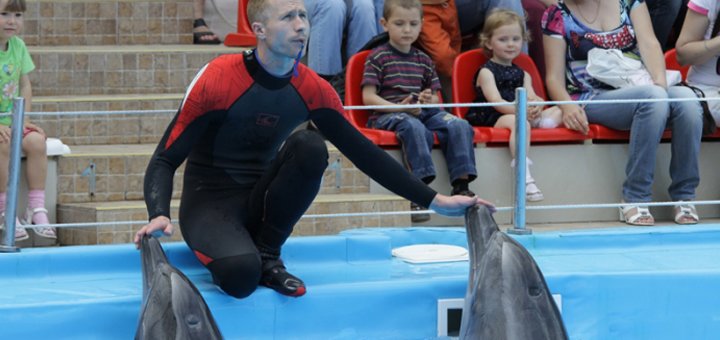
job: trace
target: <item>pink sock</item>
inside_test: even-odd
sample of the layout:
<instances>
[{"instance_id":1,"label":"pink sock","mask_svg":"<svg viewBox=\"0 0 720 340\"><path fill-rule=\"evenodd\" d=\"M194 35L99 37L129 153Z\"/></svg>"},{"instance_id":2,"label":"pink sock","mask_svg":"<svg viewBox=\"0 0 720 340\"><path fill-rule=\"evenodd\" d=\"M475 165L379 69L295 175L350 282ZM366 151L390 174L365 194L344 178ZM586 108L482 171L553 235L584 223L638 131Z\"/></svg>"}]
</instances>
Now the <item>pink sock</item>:
<instances>
[{"instance_id":1,"label":"pink sock","mask_svg":"<svg viewBox=\"0 0 720 340\"><path fill-rule=\"evenodd\" d=\"M45 194L44 190L30 190L28 194L28 209L33 210L37 208L45 208ZM42 212L35 212L31 218L33 224L50 224L46 213Z\"/></svg>"}]
</instances>

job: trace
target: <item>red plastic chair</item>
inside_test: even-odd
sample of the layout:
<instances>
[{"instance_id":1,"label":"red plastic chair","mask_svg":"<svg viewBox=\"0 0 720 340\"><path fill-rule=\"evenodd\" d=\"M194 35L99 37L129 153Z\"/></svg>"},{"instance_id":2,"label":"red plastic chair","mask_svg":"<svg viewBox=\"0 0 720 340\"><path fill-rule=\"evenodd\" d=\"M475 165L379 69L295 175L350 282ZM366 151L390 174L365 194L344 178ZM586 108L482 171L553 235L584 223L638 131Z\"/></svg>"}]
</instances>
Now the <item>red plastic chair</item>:
<instances>
[{"instance_id":1,"label":"red plastic chair","mask_svg":"<svg viewBox=\"0 0 720 340\"><path fill-rule=\"evenodd\" d=\"M677 52L675 48L669 50L664 54L666 66L666 69L671 70L677 70L681 72L682 78L684 80L686 80L689 69L689 65L684 66L680 65L677 59Z\"/></svg>"},{"instance_id":2,"label":"red plastic chair","mask_svg":"<svg viewBox=\"0 0 720 340\"><path fill-rule=\"evenodd\" d=\"M454 63L452 82L452 89L453 103L472 103L475 98L475 77L477 72L488 60L481 48L464 52L457 56ZM551 129L533 129L531 135L531 142L582 142L592 137L563 127ZM539 97L546 98L544 84L534 63L528 55L522 53L512 62L530 74L533 84L533 88ZM510 133L508 129L488 127L475 127L475 142L490 143L505 143L509 141ZM467 114L468 108L454 107L453 113L462 118Z\"/></svg>"},{"instance_id":3,"label":"red plastic chair","mask_svg":"<svg viewBox=\"0 0 720 340\"><path fill-rule=\"evenodd\" d=\"M364 69L365 61L371 51L361 51L351 57L346 66L345 95L345 105L352 106L359 106L364 105L362 97L362 90L360 85L362 81ZM375 144L381 146L399 146L399 142L393 132L389 131L367 128L366 126L370 113L368 110L346 110L346 116L350 123Z\"/></svg>"},{"instance_id":4,"label":"red plastic chair","mask_svg":"<svg viewBox=\"0 0 720 340\"><path fill-rule=\"evenodd\" d=\"M238 7L237 27L238 32L234 33L229 33L224 40L224 45L231 47L249 47L254 46L257 44L255 36L251 29L249 20L247 16L247 4L249 0L239 0Z\"/></svg>"},{"instance_id":5,"label":"red plastic chair","mask_svg":"<svg viewBox=\"0 0 720 340\"><path fill-rule=\"evenodd\" d=\"M345 95L345 105L350 106L360 106L364 105L362 94L361 84L363 76L365 63L367 57L371 51L361 51L352 56L349 60L346 66ZM377 145L382 146L399 146L400 144L394 132L383 130L367 128L366 125L371 113L369 110L346 110L346 116L352 125ZM435 136L435 144L438 144L437 136ZM439 98L441 98L440 94L438 93Z\"/></svg>"}]
</instances>

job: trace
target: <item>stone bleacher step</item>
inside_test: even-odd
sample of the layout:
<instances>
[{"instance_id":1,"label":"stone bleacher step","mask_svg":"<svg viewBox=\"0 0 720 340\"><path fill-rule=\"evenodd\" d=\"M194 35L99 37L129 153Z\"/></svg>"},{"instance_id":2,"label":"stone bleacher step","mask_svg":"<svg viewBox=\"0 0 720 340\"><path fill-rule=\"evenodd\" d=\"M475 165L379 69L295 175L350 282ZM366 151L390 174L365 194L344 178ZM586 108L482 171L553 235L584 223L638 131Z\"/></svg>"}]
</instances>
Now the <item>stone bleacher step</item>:
<instances>
[{"instance_id":1,"label":"stone bleacher step","mask_svg":"<svg viewBox=\"0 0 720 340\"><path fill-rule=\"evenodd\" d=\"M222 45L101 45L97 46L32 46L28 48L37 69L30 73L34 96L42 96L159 93L184 93L186 89L200 68L212 59L223 54L239 53L245 49L226 47Z\"/></svg>"},{"instance_id":2,"label":"stone bleacher step","mask_svg":"<svg viewBox=\"0 0 720 340\"><path fill-rule=\"evenodd\" d=\"M27 2L27 10L24 16L26 25L21 35L28 45L76 45L80 46L91 45L176 44L192 44L193 0L33 0Z\"/></svg>"},{"instance_id":3,"label":"stone bleacher step","mask_svg":"<svg viewBox=\"0 0 720 340\"><path fill-rule=\"evenodd\" d=\"M409 209L410 205L408 201L398 196L392 195L361 193L353 194L332 194L318 195L306 214L369 213L369 216L318 218L302 218L295 227L292 236L323 235L333 235L343 230L360 227L399 226L407 226L411 224L409 215L398 215L378 216L371 213L391 211L404 211ZM57 214L58 223L110 222L123 221L144 221L148 218L144 201L143 200L125 201L90 203L64 203L58 205ZM59 229L59 241L61 245L115 244L131 242L134 232L140 228L141 224L131 225L112 225L100 227L69 227ZM173 200L171 206L173 219L178 217L179 200ZM181 234L178 229L170 240L181 240Z\"/></svg>"},{"instance_id":4,"label":"stone bleacher step","mask_svg":"<svg viewBox=\"0 0 720 340\"><path fill-rule=\"evenodd\" d=\"M139 200L143 199L143 178L149 160L157 144L115 144L113 145L77 145L71 147L72 152L58 159L58 203L73 203ZM357 169L335 147L328 143L329 157L329 165L325 172L320 193L325 194L356 193L368 193L370 182L368 177ZM180 166L174 178L174 198L180 198L184 165ZM94 188L92 175L94 170Z\"/></svg>"},{"instance_id":5,"label":"stone bleacher step","mask_svg":"<svg viewBox=\"0 0 720 340\"><path fill-rule=\"evenodd\" d=\"M41 96L32 98L32 112L86 112L144 110L165 110L161 113L86 115L30 115L29 118L44 129L49 136L55 136L61 138L64 143L69 145L157 143L161 138L165 130L172 119L183 98L182 92L173 94L145 94L62 96Z\"/></svg>"}]
</instances>

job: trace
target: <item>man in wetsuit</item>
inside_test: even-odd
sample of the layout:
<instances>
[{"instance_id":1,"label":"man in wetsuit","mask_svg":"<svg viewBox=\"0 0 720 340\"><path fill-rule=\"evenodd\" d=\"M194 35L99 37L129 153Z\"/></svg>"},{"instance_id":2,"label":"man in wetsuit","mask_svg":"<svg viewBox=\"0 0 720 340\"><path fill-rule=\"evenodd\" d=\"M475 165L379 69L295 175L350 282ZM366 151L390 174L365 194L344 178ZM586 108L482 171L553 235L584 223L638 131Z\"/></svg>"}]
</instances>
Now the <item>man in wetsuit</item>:
<instances>
[{"instance_id":1,"label":"man in wetsuit","mask_svg":"<svg viewBox=\"0 0 720 340\"><path fill-rule=\"evenodd\" d=\"M213 279L226 293L239 298L248 296L261 284L288 296L302 296L306 291L303 281L287 272L280 258L281 247L318 192L323 173L328 164L328 152L322 137L315 132L303 130L293 133L295 128L308 120L359 168L388 189L412 201L446 215L459 216L470 206L488 203L477 197L445 196L437 193L411 175L397 162L365 138L344 119L340 100L331 86L311 70L296 62L306 44L309 30L307 16L302 0L249 0L247 12L259 45L254 51L218 57L202 68L190 85L178 112L159 144L147 168L144 191L150 222L138 231L134 240L137 244L143 235L161 231L168 235L174 230L170 220L170 203L175 169L187 158L179 216L185 241L212 274Z\"/></svg>"}]
</instances>

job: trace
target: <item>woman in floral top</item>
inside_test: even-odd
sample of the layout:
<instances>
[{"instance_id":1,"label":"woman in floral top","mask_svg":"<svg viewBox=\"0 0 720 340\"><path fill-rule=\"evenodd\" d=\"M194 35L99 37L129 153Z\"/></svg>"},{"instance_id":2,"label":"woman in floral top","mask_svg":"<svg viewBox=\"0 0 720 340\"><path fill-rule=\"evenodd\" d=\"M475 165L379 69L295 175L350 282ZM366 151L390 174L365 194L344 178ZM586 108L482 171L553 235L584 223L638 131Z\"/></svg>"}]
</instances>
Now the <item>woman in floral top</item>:
<instances>
[{"instance_id":1,"label":"woman in floral top","mask_svg":"<svg viewBox=\"0 0 720 340\"><path fill-rule=\"evenodd\" d=\"M681 98L694 97L694 93L688 88L680 86L668 86L666 82L664 60L660 45L654 35L645 0L565 0L547 9L542 20L544 38L547 88L551 99L559 101L582 100L613 100ZM699 219L694 206L684 201L694 200L696 187L699 183L698 157L702 128L702 109L698 101L668 102L659 101L647 103L588 104L584 105L570 104L560 105L563 115L563 122L568 128L587 133L589 123L600 124L614 129L630 131L629 156L622 193L623 199L627 204L620 209L621 220L634 225L654 225L654 219L644 203L651 201L656 152L665 127L672 129L672 159L670 167L672 183L668 191L671 199L679 202L675 207L675 222L681 224L697 223ZM593 78L586 71L588 52L593 48L618 49L627 57L641 60L652 78L654 84L616 89Z\"/></svg>"}]
</instances>

